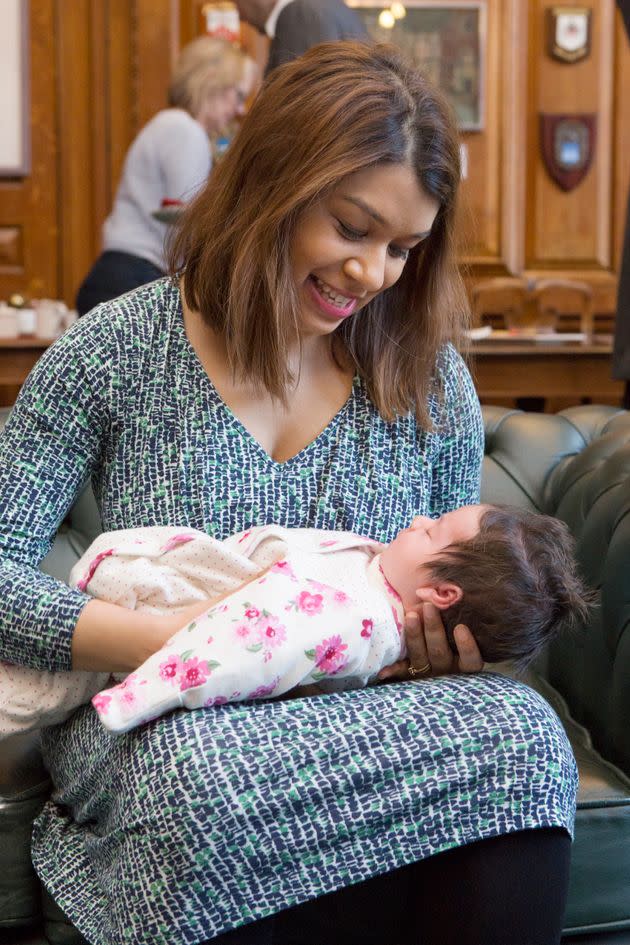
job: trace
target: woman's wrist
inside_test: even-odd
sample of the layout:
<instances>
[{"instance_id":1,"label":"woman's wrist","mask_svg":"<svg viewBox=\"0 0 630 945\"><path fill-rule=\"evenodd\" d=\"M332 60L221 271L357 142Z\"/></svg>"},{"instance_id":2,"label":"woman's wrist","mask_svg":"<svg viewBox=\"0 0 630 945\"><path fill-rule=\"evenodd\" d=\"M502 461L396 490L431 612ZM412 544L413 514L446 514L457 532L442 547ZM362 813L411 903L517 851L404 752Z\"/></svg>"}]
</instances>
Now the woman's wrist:
<instances>
[{"instance_id":1,"label":"woman's wrist","mask_svg":"<svg viewBox=\"0 0 630 945\"><path fill-rule=\"evenodd\" d=\"M93 598L85 605L76 624L72 640L72 669L77 670L108 672L131 672L161 647L172 633L172 628L168 619L140 611L131 611L119 606Z\"/></svg>"}]
</instances>

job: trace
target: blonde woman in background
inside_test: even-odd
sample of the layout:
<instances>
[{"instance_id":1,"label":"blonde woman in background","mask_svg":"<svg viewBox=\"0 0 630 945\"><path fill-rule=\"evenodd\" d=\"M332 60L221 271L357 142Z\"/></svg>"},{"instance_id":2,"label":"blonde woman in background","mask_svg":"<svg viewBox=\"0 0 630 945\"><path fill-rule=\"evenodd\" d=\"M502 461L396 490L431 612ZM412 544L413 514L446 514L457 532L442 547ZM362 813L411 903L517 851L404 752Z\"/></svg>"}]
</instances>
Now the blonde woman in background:
<instances>
[{"instance_id":1,"label":"blonde woman in background","mask_svg":"<svg viewBox=\"0 0 630 945\"><path fill-rule=\"evenodd\" d=\"M169 107L157 113L142 129L129 148L112 211L103 226L103 251L84 280L78 292L76 307L81 316L96 305L163 276L167 268L164 252L167 225L154 218L153 213L164 201L187 202L205 182L212 167L211 139L223 132L236 117L242 113L256 74L256 66L239 48L222 40L203 36L185 46L178 58L168 92Z\"/></svg>"}]
</instances>

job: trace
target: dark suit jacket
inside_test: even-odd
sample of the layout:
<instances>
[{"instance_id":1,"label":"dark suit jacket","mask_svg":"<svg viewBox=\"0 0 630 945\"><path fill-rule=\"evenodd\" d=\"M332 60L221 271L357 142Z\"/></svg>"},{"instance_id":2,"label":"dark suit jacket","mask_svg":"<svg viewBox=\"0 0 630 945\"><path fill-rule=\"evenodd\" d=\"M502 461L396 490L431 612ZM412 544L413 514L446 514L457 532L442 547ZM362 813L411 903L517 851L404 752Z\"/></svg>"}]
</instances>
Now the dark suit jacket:
<instances>
[{"instance_id":1,"label":"dark suit jacket","mask_svg":"<svg viewBox=\"0 0 630 945\"><path fill-rule=\"evenodd\" d=\"M279 65L297 57L311 47L321 42L355 38L368 39L367 34L362 22L357 13L345 5L344 0L293 0L281 12L276 25L275 37L271 42L267 73Z\"/></svg>"},{"instance_id":2,"label":"dark suit jacket","mask_svg":"<svg viewBox=\"0 0 630 945\"><path fill-rule=\"evenodd\" d=\"M618 291L613 360L613 377L624 380L630 381L630 198L629 198ZM630 38L630 0L616 0L624 20L629 40Z\"/></svg>"}]
</instances>

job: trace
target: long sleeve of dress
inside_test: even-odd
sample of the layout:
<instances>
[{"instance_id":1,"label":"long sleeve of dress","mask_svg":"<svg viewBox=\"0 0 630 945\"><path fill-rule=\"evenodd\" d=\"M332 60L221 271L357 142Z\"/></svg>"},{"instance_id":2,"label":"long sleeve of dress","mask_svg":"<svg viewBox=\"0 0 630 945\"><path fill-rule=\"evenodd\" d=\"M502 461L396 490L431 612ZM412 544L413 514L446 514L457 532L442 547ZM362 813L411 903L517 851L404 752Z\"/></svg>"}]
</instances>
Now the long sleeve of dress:
<instances>
[{"instance_id":1,"label":"long sleeve of dress","mask_svg":"<svg viewBox=\"0 0 630 945\"><path fill-rule=\"evenodd\" d=\"M436 381L442 388L442 397L439 408L434 412L434 421L440 436L439 453L433 464L430 492L430 515L436 516L464 505L479 503L481 468L484 446L484 432L479 400L470 374L461 357L450 346L445 348L439 360Z\"/></svg>"},{"instance_id":2,"label":"long sleeve of dress","mask_svg":"<svg viewBox=\"0 0 630 945\"><path fill-rule=\"evenodd\" d=\"M63 670L71 669L71 640L76 621L88 597L39 571L38 566L49 550L58 527L99 461L107 417L105 407L107 358L104 354L103 328L97 318L85 318L46 352L29 376L0 438L0 649L0 659L38 669Z\"/></svg>"}]
</instances>

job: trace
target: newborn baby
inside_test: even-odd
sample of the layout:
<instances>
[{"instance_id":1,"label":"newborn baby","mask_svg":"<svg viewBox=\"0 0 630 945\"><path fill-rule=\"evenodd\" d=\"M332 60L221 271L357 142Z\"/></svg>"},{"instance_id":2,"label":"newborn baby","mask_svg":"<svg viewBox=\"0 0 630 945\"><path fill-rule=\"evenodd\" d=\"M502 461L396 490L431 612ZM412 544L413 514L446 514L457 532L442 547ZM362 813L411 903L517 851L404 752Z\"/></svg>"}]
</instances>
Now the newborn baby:
<instances>
[{"instance_id":1,"label":"newborn baby","mask_svg":"<svg viewBox=\"0 0 630 945\"><path fill-rule=\"evenodd\" d=\"M366 685L377 677L379 670L406 655L402 630L405 613L429 601L441 610L449 640L457 623L465 623L474 634L486 662L512 659L523 667L562 626L585 618L588 597L575 573L570 533L560 521L516 508L481 505L462 507L435 520L419 516L387 546L350 533L288 528L273 525L256 527L220 542L196 530L159 527L108 533L99 536L72 570L71 583L89 594L126 607L158 613L182 609L207 598L209 609L176 633L161 649L115 686L103 689L109 674L81 673L43 673L4 665L13 687L0 687L0 731L16 730L16 693L22 693L19 729L58 721L90 697L105 727L120 733L175 708L211 707L230 701L278 696L298 687L315 685L324 692ZM28 682L31 696L22 697Z\"/></svg>"}]
</instances>

